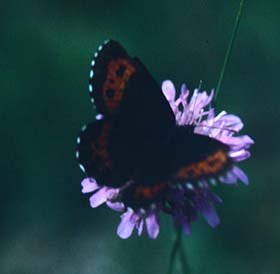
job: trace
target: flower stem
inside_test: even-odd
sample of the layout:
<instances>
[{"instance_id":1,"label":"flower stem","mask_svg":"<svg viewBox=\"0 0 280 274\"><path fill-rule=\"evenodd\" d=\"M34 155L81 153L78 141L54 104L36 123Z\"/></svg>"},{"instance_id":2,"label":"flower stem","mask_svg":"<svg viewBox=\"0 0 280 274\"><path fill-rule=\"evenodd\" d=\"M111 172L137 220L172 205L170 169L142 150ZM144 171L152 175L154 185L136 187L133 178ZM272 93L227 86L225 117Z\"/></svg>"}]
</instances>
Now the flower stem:
<instances>
[{"instance_id":1,"label":"flower stem","mask_svg":"<svg viewBox=\"0 0 280 274\"><path fill-rule=\"evenodd\" d=\"M178 228L176 232L176 238L173 245L170 255L168 270L166 274L171 274L173 273L173 269L176 261L176 256L179 249L180 248L181 240L182 229L180 228Z\"/></svg>"},{"instance_id":2,"label":"flower stem","mask_svg":"<svg viewBox=\"0 0 280 274\"><path fill-rule=\"evenodd\" d=\"M172 274L176 261L176 256L179 251L181 265L182 267L182 273L185 274L191 274L190 268L188 264L187 259L186 253L184 249L183 245L181 241L182 237L182 229L181 227L177 229L176 234L176 238L175 240L170 254L169 265L168 269L167 274Z\"/></svg>"},{"instance_id":3,"label":"flower stem","mask_svg":"<svg viewBox=\"0 0 280 274\"><path fill-rule=\"evenodd\" d=\"M216 99L219 92L224 75L227 64L230 56L233 45L235 40L239 25L241 17L244 4L245 0L241 0L240 2L238 11L236 16L235 23L231 37L226 53L222 68L221 69L221 70L218 82L216 87L216 91L214 99L214 102L216 102Z\"/></svg>"},{"instance_id":4,"label":"flower stem","mask_svg":"<svg viewBox=\"0 0 280 274\"><path fill-rule=\"evenodd\" d=\"M187 255L183 245L182 243L180 246L180 258L182 269L182 273L187 274L191 274L191 270L187 260Z\"/></svg>"}]
</instances>

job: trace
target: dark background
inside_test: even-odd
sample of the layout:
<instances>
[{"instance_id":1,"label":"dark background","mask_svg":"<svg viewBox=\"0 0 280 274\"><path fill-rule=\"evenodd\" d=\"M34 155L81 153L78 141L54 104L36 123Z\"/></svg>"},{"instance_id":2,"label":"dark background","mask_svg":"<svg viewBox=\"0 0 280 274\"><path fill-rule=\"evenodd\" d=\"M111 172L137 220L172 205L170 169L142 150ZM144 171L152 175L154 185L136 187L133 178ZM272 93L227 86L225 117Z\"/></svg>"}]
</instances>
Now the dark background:
<instances>
[{"instance_id":1,"label":"dark background","mask_svg":"<svg viewBox=\"0 0 280 274\"><path fill-rule=\"evenodd\" d=\"M109 37L121 42L132 55L138 55L150 70L158 82L168 78L173 80L178 88L183 81L192 89L198 86L199 80L205 81L203 85L208 91L216 85L238 6L238 1L175 0L147 1L112 0L108 1L11 1L1 2L0 15L0 89L1 149L0 274L43 274L48 273L71 274L149 274L163 274L166 270L174 233L170 219L161 215L161 233L157 240L134 237L128 240L120 240L115 233L120 215L104 207L93 210L88 203L88 197L80 194L80 182L83 176L76 163L74 153L76 138L80 127L93 119L94 115L87 91L90 60L99 44ZM250 186L219 186L216 190L224 199L224 204L216 206L223 223L213 230L201 219L193 225L193 233L184 240L193 274L280 274L280 239L279 170L280 136L279 79L280 5L278 1L247 1L239 32L218 100L218 111L223 109L241 116L246 125L244 131L255 139L256 143L252 149L252 158L241 165L250 178Z\"/></svg>"}]
</instances>

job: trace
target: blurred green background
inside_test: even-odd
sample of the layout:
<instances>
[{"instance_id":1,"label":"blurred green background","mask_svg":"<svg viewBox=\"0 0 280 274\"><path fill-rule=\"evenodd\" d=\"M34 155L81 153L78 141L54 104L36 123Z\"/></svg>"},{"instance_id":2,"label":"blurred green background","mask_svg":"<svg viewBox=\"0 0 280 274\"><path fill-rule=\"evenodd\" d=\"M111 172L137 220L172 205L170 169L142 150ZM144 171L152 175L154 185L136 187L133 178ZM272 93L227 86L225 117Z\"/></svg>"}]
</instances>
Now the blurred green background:
<instances>
[{"instance_id":1,"label":"blurred green background","mask_svg":"<svg viewBox=\"0 0 280 274\"><path fill-rule=\"evenodd\" d=\"M170 219L161 215L161 233L157 240L134 237L128 240L120 240L115 233L120 215L104 207L93 210L89 206L88 197L80 194L80 182L83 177L74 157L76 137L82 125L92 120L94 115L87 91L90 60L99 44L109 37L121 42L132 56L137 55L150 70L158 82L168 78L174 80L178 88L183 81L192 89L198 86L199 80L203 80L205 89L215 88L233 25L239 1L206 0L116 1L19 1L11 0L1 2L0 17L1 41L0 45L1 131L1 141L0 274L46 274L50 273L69 274L163 274L166 270L174 233ZM225 204L216 206L222 222L216 229L211 229L201 218L193 226L193 233L184 240L193 274L280 274L280 210L279 195L280 137L279 76L280 54L280 1L247 1L239 32L218 100L218 111L223 109L241 116L246 125L243 132L252 136L256 142L252 150L253 157L241 166L250 178L251 186L218 186L215 191L223 197Z\"/></svg>"}]
</instances>

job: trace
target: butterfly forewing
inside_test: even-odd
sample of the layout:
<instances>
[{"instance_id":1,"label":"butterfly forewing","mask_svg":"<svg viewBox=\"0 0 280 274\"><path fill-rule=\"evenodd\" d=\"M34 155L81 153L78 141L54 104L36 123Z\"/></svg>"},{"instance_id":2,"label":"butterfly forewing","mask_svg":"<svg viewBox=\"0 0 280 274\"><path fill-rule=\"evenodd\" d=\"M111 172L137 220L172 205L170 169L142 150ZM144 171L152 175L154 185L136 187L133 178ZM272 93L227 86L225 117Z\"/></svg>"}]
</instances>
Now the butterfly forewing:
<instances>
[{"instance_id":1,"label":"butterfly forewing","mask_svg":"<svg viewBox=\"0 0 280 274\"><path fill-rule=\"evenodd\" d=\"M131 58L126 52L120 44L114 41L110 41L101 46L93 62L90 73L90 87L91 95L95 100L95 104L98 112L103 114L105 120L109 121L111 128L107 143L108 154L114 164L115 171L128 174L130 178L141 177L145 174L150 178L154 178L153 175L159 173L159 169L163 168L162 159L162 146L168 142L168 136L166 133L171 132L175 126L175 120L174 115L159 86L142 63L136 58ZM100 162L104 159L97 156ZM86 172L89 165L85 165ZM91 139L97 138L94 134ZM93 169L91 166L91 174L93 174ZM105 129L98 129L101 131Z\"/></svg>"},{"instance_id":2,"label":"butterfly forewing","mask_svg":"<svg viewBox=\"0 0 280 274\"><path fill-rule=\"evenodd\" d=\"M124 95L124 91L128 80L135 71L135 68L126 52L120 44L115 41L111 40L101 45L96 53L94 58L91 63L90 73L89 88L90 95L96 106L97 112L108 116L113 114L118 109Z\"/></svg>"},{"instance_id":3,"label":"butterfly forewing","mask_svg":"<svg viewBox=\"0 0 280 274\"><path fill-rule=\"evenodd\" d=\"M114 120L114 127L112 131L112 150L115 161L123 165L130 166L133 170L133 176L137 178L141 177L145 181L149 181L157 175L168 169L168 165L165 151L169 141L170 135L175 128L175 119L173 113L160 88L146 69L137 59L132 59L135 65L136 71L127 84L124 97L119 111Z\"/></svg>"}]
</instances>

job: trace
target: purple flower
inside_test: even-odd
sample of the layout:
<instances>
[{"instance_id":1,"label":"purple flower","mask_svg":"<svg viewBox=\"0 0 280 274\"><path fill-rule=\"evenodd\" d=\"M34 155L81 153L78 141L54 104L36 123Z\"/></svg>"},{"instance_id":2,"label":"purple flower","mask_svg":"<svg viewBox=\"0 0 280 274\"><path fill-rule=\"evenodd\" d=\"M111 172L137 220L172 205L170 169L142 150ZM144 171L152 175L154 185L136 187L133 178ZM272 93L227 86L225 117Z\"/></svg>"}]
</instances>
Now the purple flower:
<instances>
[{"instance_id":1,"label":"purple flower","mask_svg":"<svg viewBox=\"0 0 280 274\"><path fill-rule=\"evenodd\" d=\"M142 235L144 224L145 222L148 235L151 238L156 238L159 233L159 226L158 217L159 213L157 209L152 207L147 213L145 210L141 209L137 212L135 212L129 207L125 210L125 205L121 202L114 201L118 197L119 189L99 186L96 181L92 178L86 178L81 182L82 188L82 193L89 193L93 192L90 198L90 204L93 208L97 207L106 202L107 206L116 211L126 211L121 215L121 221L118 227L117 233L121 238L125 239L131 236L131 235L135 227L138 231L138 236Z\"/></svg>"},{"instance_id":2,"label":"purple flower","mask_svg":"<svg viewBox=\"0 0 280 274\"><path fill-rule=\"evenodd\" d=\"M130 237L136 228L138 236L141 236L145 227L149 237L153 239L157 237L159 233L159 215L161 211L171 215L175 226L181 226L186 235L191 233L191 223L197 219L198 213L202 215L207 223L212 227L218 225L220 221L214 206L215 202L222 202L221 198L210 191L210 186L220 182L228 184L236 184L238 180L247 185L249 183L246 174L235 164L250 157L250 153L247 149L255 142L247 135L237 135L239 131L243 128L243 124L239 117L232 114L227 114L224 110L216 115L215 110L211 105L214 93L214 90L209 95L205 92L195 89L191 97L190 92L183 84L181 88L181 94L176 99L176 91L172 82L168 80L163 82L162 86L162 90L174 113L177 125L192 125L194 129L194 134L206 135L219 141L225 144L229 147L228 155L232 162L234 163L228 171L218 178L202 179L195 183L190 182L166 184L164 195L161 199L158 199L149 205L139 209L133 209L125 204L122 193L126 188L133 187L133 183L118 189L99 185L93 178L87 178L82 181L82 193L92 193L90 200L90 204L93 208L105 203L113 210L123 212L121 216L121 221L116 232L120 237L125 239Z\"/></svg>"},{"instance_id":3,"label":"purple flower","mask_svg":"<svg viewBox=\"0 0 280 274\"><path fill-rule=\"evenodd\" d=\"M139 237L142 233L145 222L148 235L150 238L154 239L158 236L159 232L158 212L155 210L151 210L147 213L143 210L139 210L139 212L135 212L130 208L128 208L126 212L121 216L122 219L118 227L117 233L121 238L125 239L131 236L132 233L134 228L136 228L138 232Z\"/></svg>"},{"instance_id":4,"label":"purple flower","mask_svg":"<svg viewBox=\"0 0 280 274\"><path fill-rule=\"evenodd\" d=\"M194 133L208 136L228 145L230 147L229 156L233 162L237 162L242 161L250 157L250 153L247 149L255 142L247 135L243 135L235 136L244 126L241 120L238 116L223 111L216 115L213 107L211 107L211 103L214 93L213 89L208 96L205 90L201 92L197 89L195 89L193 94L188 101L189 90L183 84L179 98L175 99L175 88L172 82L168 80L163 82L162 87L163 92L166 98L169 102L176 116L176 121L178 125L195 125ZM235 184L239 178L245 185L249 183L246 174L241 169L234 165L231 170L226 175L219 178L222 183Z\"/></svg>"},{"instance_id":5,"label":"purple flower","mask_svg":"<svg viewBox=\"0 0 280 274\"><path fill-rule=\"evenodd\" d=\"M116 197L118 196L119 190L114 188L106 187L99 186L96 181L92 178L86 178L81 182L82 188L82 193L89 193L93 192L89 200L90 200L90 204L92 208L93 208L97 207L106 202L107 206L116 211L120 211L124 210L125 207L123 203L119 202L113 202Z\"/></svg>"}]
</instances>

